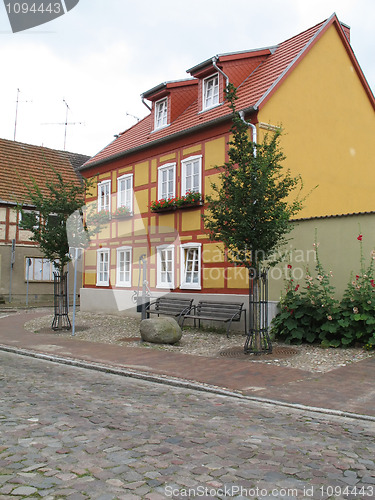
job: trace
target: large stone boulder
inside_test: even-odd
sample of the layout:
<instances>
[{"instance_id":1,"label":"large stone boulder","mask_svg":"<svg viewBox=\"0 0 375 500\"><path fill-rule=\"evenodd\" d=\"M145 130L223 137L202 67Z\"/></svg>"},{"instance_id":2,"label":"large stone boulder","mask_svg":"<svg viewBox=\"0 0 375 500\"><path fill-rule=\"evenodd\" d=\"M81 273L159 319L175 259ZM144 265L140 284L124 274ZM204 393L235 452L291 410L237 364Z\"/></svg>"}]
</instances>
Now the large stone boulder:
<instances>
[{"instance_id":1,"label":"large stone boulder","mask_svg":"<svg viewBox=\"0 0 375 500\"><path fill-rule=\"evenodd\" d=\"M146 342L161 344L175 344L182 338L182 332L180 327L175 319L170 317L160 317L158 318L143 319L140 324L140 331L142 340Z\"/></svg>"}]
</instances>

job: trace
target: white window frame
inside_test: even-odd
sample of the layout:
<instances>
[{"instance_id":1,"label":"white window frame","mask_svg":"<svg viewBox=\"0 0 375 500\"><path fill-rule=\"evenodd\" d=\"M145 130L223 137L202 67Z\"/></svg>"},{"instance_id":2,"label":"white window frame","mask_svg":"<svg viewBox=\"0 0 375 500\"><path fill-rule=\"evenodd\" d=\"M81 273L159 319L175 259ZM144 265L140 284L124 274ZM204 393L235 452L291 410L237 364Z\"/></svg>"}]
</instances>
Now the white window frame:
<instances>
[{"instance_id":1,"label":"white window frame","mask_svg":"<svg viewBox=\"0 0 375 500\"><path fill-rule=\"evenodd\" d=\"M158 200L163 199L174 198L176 195L176 163L168 163L158 167ZM166 194L163 193L163 181L162 177L164 171L172 171L173 173L173 188L171 193L167 190ZM167 179L167 183L169 182Z\"/></svg>"},{"instance_id":2,"label":"white window frame","mask_svg":"<svg viewBox=\"0 0 375 500\"><path fill-rule=\"evenodd\" d=\"M220 103L220 82L219 73L215 73L217 74L211 75L203 80L202 91L203 95L202 96L202 110L210 109L219 105ZM212 89L213 93L211 97L208 96L209 85L211 81L215 80L216 78L218 83L214 85Z\"/></svg>"},{"instance_id":3,"label":"white window frame","mask_svg":"<svg viewBox=\"0 0 375 500\"><path fill-rule=\"evenodd\" d=\"M110 276L110 249L108 248L101 248L97 250L97 277L96 286L109 286ZM107 279L100 279L101 277L102 272L100 268L101 264L100 257L102 254L107 256ZM104 270L103 273L104 275Z\"/></svg>"},{"instance_id":4,"label":"white window frame","mask_svg":"<svg viewBox=\"0 0 375 500\"><path fill-rule=\"evenodd\" d=\"M53 273L58 271L57 267L55 266L53 262L48 259L44 257L25 257L25 281L34 282L53 282L54 278ZM32 265L28 266L28 262L29 258L31 260L31 264ZM26 275L29 274L29 276Z\"/></svg>"},{"instance_id":5,"label":"white window frame","mask_svg":"<svg viewBox=\"0 0 375 500\"><path fill-rule=\"evenodd\" d=\"M181 245L180 248L181 253L180 256L180 289L201 289L201 243L187 243ZM190 251L188 250L197 250L197 255L194 261L198 264L198 268L197 272L198 276L198 280L195 282L190 281L186 281L187 268L185 258L185 250Z\"/></svg>"},{"instance_id":6,"label":"white window frame","mask_svg":"<svg viewBox=\"0 0 375 500\"><path fill-rule=\"evenodd\" d=\"M36 224L32 227L35 229L39 228L40 224L40 213L35 210L29 209L24 209L24 214L32 214L32 212L35 216ZM20 226L22 222L22 213L20 210L18 213L18 226Z\"/></svg>"},{"instance_id":7,"label":"white window frame","mask_svg":"<svg viewBox=\"0 0 375 500\"><path fill-rule=\"evenodd\" d=\"M111 180L106 180L99 183L98 184L98 212L105 210L106 211L110 212L111 210ZM105 196L104 205L102 202L102 193L104 192L104 198ZM108 189L108 193L106 193L102 190Z\"/></svg>"},{"instance_id":8,"label":"white window frame","mask_svg":"<svg viewBox=\"0 0 375 500\"><path fill-rule=\"evenodd\" d=\"M132 287L132 247L125 246L117 248L116 272L116 286L121 287ZM120 266L121 258L121 253L128 254L129 258L124 261L129 263L129 271L128 269L129 276L129 280L121 279L121 270ZM123 273L128 272L124 269Z\"/></svg>"},{"instance_id":9,"label":"white window frame","mask_svg":"<svg viewBox=\"0 0 375 500\"><path fill-rule=\"evenodd\" d=\"M159 100L155 102L155 109L154 126L154 130L158 130L167 126L168 124L168 98L166 97L164 98Z\"/></svg>"},{"instance_id":10,"label":"white window frame","mask_svg":"<svg viewBox=\"0 0 375 500\"><path fill-rule=\"evenodd\" d=\"M175 250L173 245L161 245L156 248L157 254L157 288L168 289L175 289L175 275L174 271L175 265ZM164 271L162 270L162 266L163 262L162 257L166 251L171 253L171 261L170 280L164 279L164 275L168 275L168 270Z\"/></svg>"},{"instance_id":11,"label":"white window frame","mask_svg":"<svg viewBox=\"0 0 375 500\"><path fill-rule=\"evenodd\" d=\"M127 174L120 176L117 180L117 208L123 207L127 207L132 214L133 212L133 174ZM125 190L121 190L121 184L125 181ZM126 184L130 179L130 188L126 188ZM124 195L125 201L124 199L124 203L121 198L121 195L124 191Z\"/></svg>"},{"instance_id":12,"label":"white window frame","mask_svg":"<svg viewBox=\"0 0 375 500\"><path fill-rule=\"evenodd\" d=\"M202 193L202 155L196 155L182 160L181 165L181 194L182 196L186 195L187 191L197 192ZM199 183L197 188L193 189L187 186L187 169L189 164L193 164L198 161L199 173Z\"/></svg>"}]
</instances>

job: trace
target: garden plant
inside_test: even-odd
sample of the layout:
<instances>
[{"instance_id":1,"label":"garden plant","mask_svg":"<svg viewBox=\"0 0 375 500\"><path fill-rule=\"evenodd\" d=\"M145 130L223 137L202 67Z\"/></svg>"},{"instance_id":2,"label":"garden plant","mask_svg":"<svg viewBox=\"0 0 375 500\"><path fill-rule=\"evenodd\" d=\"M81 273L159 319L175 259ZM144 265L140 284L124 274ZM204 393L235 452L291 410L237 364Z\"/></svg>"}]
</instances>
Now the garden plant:
<instances>
[{"instance_id":1,"label":"garden plant","mask_svg":"<svg viewBox=\"0 0 375 500\"><path fill-rule=\"evenodd\" d=\"M297 284L292 277L292 265L288 264L287 268L288 272L284 294L280 302L280 311L272 323L272 332L276 338L288 344L315 343L320 343L322 347L350 347L359 345L369 350L375 349L375 291L374 270L375 250L372 250L367 265L363 252L363 235L359 234L357 238L359 246L360 258L360 268L357 275L352 274L341 300L335 298L335 288L331 283L333 276L332 272L326 273L320 260L318 248L319 245L315 239L314 247L316 260L316 265L313 274L307 267L303 284Z\"/></svg>"}]
</instances>

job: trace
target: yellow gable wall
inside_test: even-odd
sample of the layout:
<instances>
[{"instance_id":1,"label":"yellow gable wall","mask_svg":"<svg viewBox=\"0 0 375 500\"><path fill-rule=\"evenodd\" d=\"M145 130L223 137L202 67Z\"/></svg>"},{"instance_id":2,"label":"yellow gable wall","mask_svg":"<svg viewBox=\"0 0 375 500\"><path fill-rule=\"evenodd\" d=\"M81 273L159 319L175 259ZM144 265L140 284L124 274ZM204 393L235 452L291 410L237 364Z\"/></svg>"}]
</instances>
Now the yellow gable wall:
<instances>
[{"instance_id":1,"label":"yellow gable wall","mask_svg":"<svg viewBox=\"0 0 375 500\"><path fill-rule=\"evenodd\" d=\"M284 165L292 170L292 174L301 174L307 194L314 186L319 185L306 200L305 209L298 216L305 217L372 211L375 207L374 198L375 173L373 153L371 145L375 136L375 116L374 111L335 28L331 26L295 69L258 114L258 121L281 126L285 130L280 143L287 158Z\"/></svg>"}]
</instances>

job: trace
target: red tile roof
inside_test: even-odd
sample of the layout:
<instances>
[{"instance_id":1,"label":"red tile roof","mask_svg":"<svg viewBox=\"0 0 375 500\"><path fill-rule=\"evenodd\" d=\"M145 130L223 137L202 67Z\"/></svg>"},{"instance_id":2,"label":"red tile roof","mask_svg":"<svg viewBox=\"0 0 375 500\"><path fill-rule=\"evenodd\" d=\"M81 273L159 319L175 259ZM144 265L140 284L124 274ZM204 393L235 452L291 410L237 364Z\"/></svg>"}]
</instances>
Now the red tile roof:
<instances>
[{"instance_id":1,"label":"red tile roof","mask_svg":"<svg viewBox=\"0 0 375 500\"><path fill-rule=\"evenodd\" d=\"M42 191L47 192L45 187L47 182L55 180L55 172L58 171L66 182L79 182L79 178L77 174L77 169L90 157L83 155L77 154L64 151L60 151L38 146L2 139L0 139L0 202L12 203L27 202L27 190L24 183L31 185L33 177L37 183L39 187Z\"/></svg>"},{"instance_id":2,"label":"red tile roof","mask_svg":"<svg viewBox=\"0 0 375 500\"><path fill-rule=\"evenodd\" d=\"M239 60L252 55L258 57L257 63L254 65L255 58L249 66L249 73L238 87L237 109L249 110L255 111L261 108L282 83L287 76L328 28L334 24L347 50L372 102L374 103L374 97L357 62L346 35L347 27L343 28L334 13L330 18L274 47L252 51L237 53ZM167 127L154 132L151 114L126 131L83 165L82 170L120 157L177 137L183 134L197 130L201 127L212 126L216 121L230 119L230 109L224 104L216 107L199 114L198 98ZM228 61L234 62L236 54L224 54L216 60L224 64ZM193 73L202 70L209 65L211 60L207 60L188 71ZM149 91L142 95L149 95L153 91ZM160 86L151 89L156 90Z\"/></svg>"}]
</instances>

